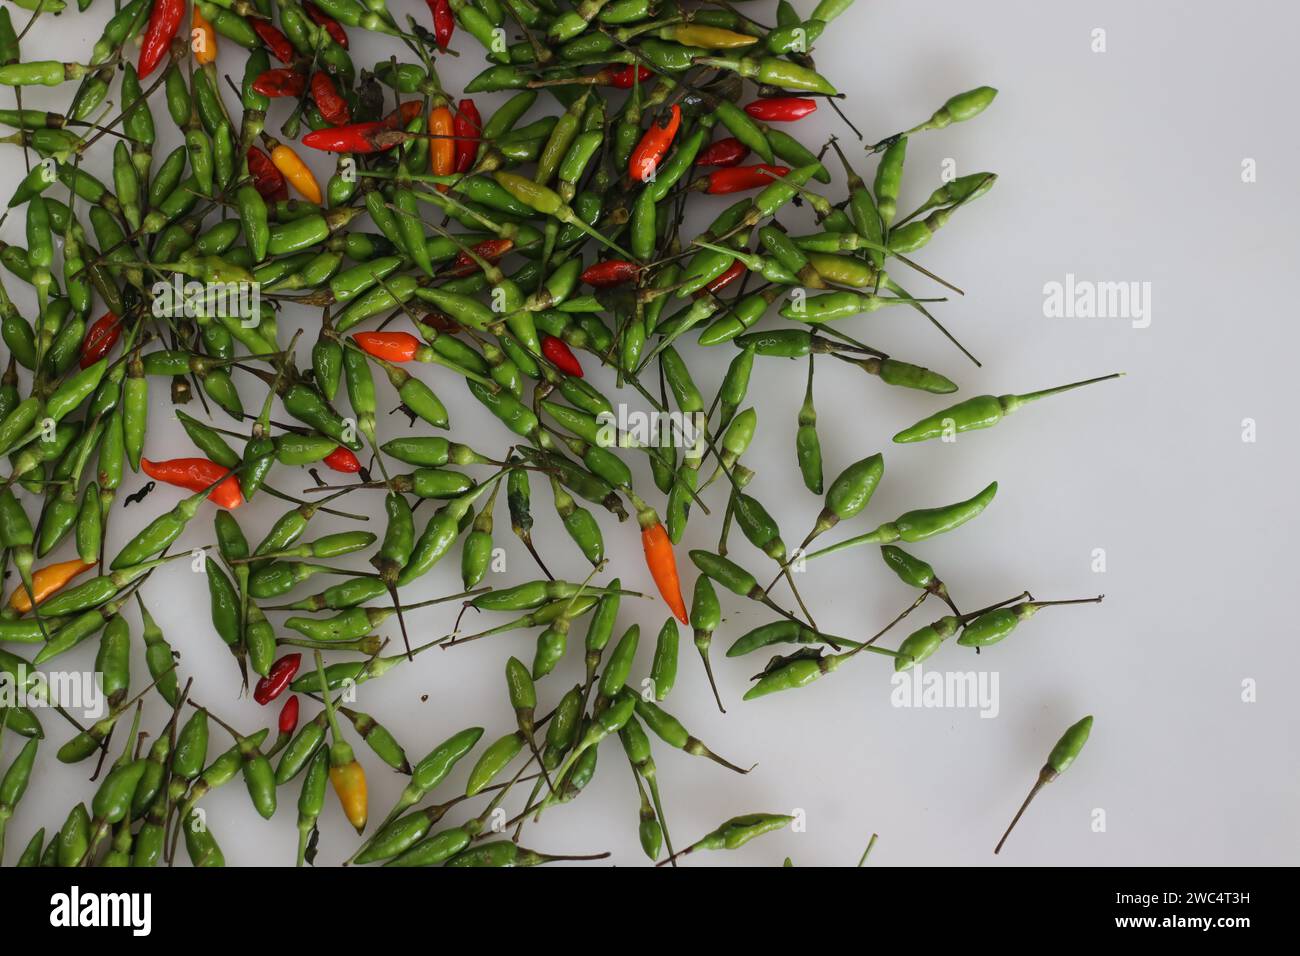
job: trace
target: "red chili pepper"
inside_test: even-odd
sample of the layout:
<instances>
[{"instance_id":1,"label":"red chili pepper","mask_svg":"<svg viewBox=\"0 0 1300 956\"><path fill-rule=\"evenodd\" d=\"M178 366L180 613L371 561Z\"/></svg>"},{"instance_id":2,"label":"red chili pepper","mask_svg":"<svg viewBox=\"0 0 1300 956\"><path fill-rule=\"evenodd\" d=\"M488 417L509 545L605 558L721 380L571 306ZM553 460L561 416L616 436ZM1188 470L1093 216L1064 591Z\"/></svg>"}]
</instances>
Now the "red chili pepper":
<instances>
[{"instance_id":1,"label":"red chili pepper","mask_svg":"<svg viewBox=\"0 0 1300 956\"><path fill-rule=\"evenodd\" d=\"M258 19L251 19L250 24L270 54L282 63L291 64L296 56L292 45L285 35L268 20Z\"/></svg>"},{"instance_id":2,"label":"red chili pepper","mask_svg":"<svg viewBox=\"0 0 1300 956\"><path fill-rule=\"evenodd\" d=\"M491 239L480 242L471 248L481 258L494 264L510 251L514 244L512 239ZM479 268L477 264L466 253L462 252L457 255L449 271L449 275L458 277L471 274Z\"/></svg>"},{"instance_id":3,"label":"red chili pepper","mask_svg":"<svg viewBox=\"0 0 1300 956\"><path fill-rule=\"evenodd\" d=\"M339 94L332 78L325 71L316 71L311 78L311 91L312 97L323 118L333 126L344 126L350 122L351 114L347 101Z\"/></svg>"},{"instance_id":4,"label":"red chili pepper","mask_svg":"<svg viewBox=\"0 0 1300 956\"><path fill-rule=\"evenodd\" d=\"M110 310L93 323L87 331L81 345L79 365L83 369L87 368L109 353L120 337L121 331L121 324L117 315Z\"/></svg>"},{"instance_id":5,"label":"red chili pepper","mask_svg":"<svg viewBox=\"0 0 1300 956\"><path fill-rule=\"evenodd\" d=\"M346 50L349 45L347 34L341 25L321 9L316 3L306 2L304 8L311 20L318 25L324 28L334 42Z\"/></svg>"},{"instance_id":6,"label":"red chili pepper","mask_svg":"<svg viewBox=\"0 0 1300 956\"><path fill-rule=\"evenodd\" d=\"M288 187L283 175L275 165L267 154L255 146L250 146L247 155L249 171L253 179L253 185L265 200L272 202L288 199Z\"/></svg>"},{"instance_id":7,"label":"red chili pepper","mask_svg":"<svg viewBox=\"0 0 1300 956\"><path fill-rule=\"evenodd\" d=\"M252 88L257 92L265 96L274 98L287 97L298 97L306 90L307 79L301 72L287 68L275 68L264 72L253 81Z\"/></svg>"},{"instance_id":8,"label":"red chili pepper","mask_svg":"<svg viewBox=\"0 0 1300 956\"><path fill-rule=\"evenodd\" d=\"M426 0L432 15L433 30L435 41L440 50L446 50L454 32L455 24L455 19L449 0Z\"/></svg>"},{"instance_id":9,"label":"red chili pepper","mask_svg":"<svg viewBox=\"0 0 1300 956\"><path fill-rule=\"evenodd\" d=\"M598 75L604 84L619 89L630 89L638 83L646 82L654 75L652 70L643 66L635 66L630 64L619 67L610 67L603 70Z\"/></svg>"},{"instance_id":10,"label":"red chili pepper","mask_svg":"<svg viewBox=\"0 0 1300 956\"><path fill-rule=\"evenodd\" d=\"M334 471L345 473L356 473L361 470L361 462L351 450L343 446L340 446L323 459L325 465Z\"/></svg>"},{"instance_id":11,"label":"red chili pepper","mask_svg":"<svg viewBox=\"0 0 1300 956\"><path fill-rule=\"evenodd\" d=\"M640 265L625 260L611 259L594 263L586 268L580 275L581 281L596 288L608 288L623 284L636 278L641 269Z\"/></svg>"},{"instance_id":12,"label":"red chili pepper","mask_svg":"<svg viewBox=\"0 0 1300 956\"><path fill-rule=\"evenodd\" d=\"M400 104L398 108L385 116L382 121L390 128L395 129L400 128L404 129L415 119L421 116L423 112L422 102L418 100L409 100Z\"/></svg>"},{"instance_id":13,"label":"red chili pepper","mask_svg":"<svg viewBox=\"0 0 1300 956\"><path fill-rule=\"evenodd\" d=\"M725 168L716 170L709 175L706 193L713 195L720 195L765 187L771 184L774 176L783 177L790 171L788 167L758 164L751 166Z\"/></svg>"},{"instance_id":14,"label":"red chili pepper","mask_svg":"<svg viewBox=\"0 0 1300 956\"><path fill-rule=\"evenodd\" d=\"M697 155L694 166L703 166L730 167L738 165L751 152L750 148L734 137L729 137L714 142Z\"/></svg>"},{"instance_id":15,"label":"red chili pepper","mask_svg":"<svg viewBox=\"0 0 1300 956\"><path fill-rule=\"evenodd\" d=\"M297 695L291 695L285 702L281 710L278 721L278 734L288 737L294 733L297 727L299 719L299 699Z\"/></svg>"},{"instance_id":16,"label":"red chili pepper","mask_svg":"<svg viewBox=\"0 0 1300 956\"><path fill-rule=\"evenodd\" d=\"M139 78L143 79L152 73L162 61L166 55L182 21L186 7L186 0L155 0L145 32L138 61L137 71Z\"/></svg>"},{"instance_id":17,"label":"red chili pepper","mask_svg":"<svg viewBox=\"0 0 1300 956\"><path fill-rule=\"evenodd\" d=\"M313 131L303 136L302 143L307 146L328 152L345 153L370 153L386 151L404 141L405 135L398 135L393 124L386 120L352 124Z\"/></svg>"},{"instance_id":18,"label":"red chili pepper","mask_svg":"<svg viewBox=\"0 0 1300 956\"><path fill-rule=\"evenodd\" d=\"M300 653L292 653L285 656L274 662L267 675L261 678L255 686L253 697L258 704L265 705L277 698L287 688L300 667L302 658Z\"/></svg>"},{"instance_id":19,"label":"red chili pepper","mask_svg":"<svg viewBox=\"0 0 1300 956\"><path fill-rule=\"evenodd\" d=\"M141 457L141 469L151 478L196 492L201 492L226 475L211 491L207 497L219 507L232 510L240 506L243 501L237 478L224 467L204 458L181 458L156 462Z\"/></svg>"},{"instance_id":20,"label":"red chili pepper","mask_svg":"<svg viewBox=\"0 0 1300 956\"><path fill-rule=\"evenodd\" d=\"M395 363L404 363L412 360L420 346L420 341L415 336L405 332L360 332L353 335L353 339L359 348L371 356Z\"/></svg>"},{"instance_id":21,"label":"red chili pepper","mask_svg":"<svg viewBox=\"0 0 1300 956\"><path fill-rule=\"evenodd\" d=\"M701 298L706 293L715 294L735 282L747 270L739 260L735 260L723 273L706 285L704 291L693 294L695 298Z\"/></svg>"},{"instance_id":22,"label":"red chili pepper","mask_svg":"<svg viewBox=\"0 0 1300 956\"><path fill-rule=\"evenodd\" d=\"M644 182L648 181L653 177L658 166L667 153L681 124L681 110L677 104L673 104L666 122L662 121L662 115L656 117L632 152L629 159L629 174L633 180Z\"/></svg>"},{"instance_id":23,"label":"red chili pepper","mask_svg":"<svg viewBox=\"0 0 1300 956\"><path fill-rule=\"evenodd\" d=\"M555 337L543 334L541 338L541 349L543 356L549 360L556 368L567 375L579 378L583 378L583 370L577 358L563 341Z\"/></svg>"},{"instance_id":24,"label":"red chili pepper","mask_svg":"<svg viewBox=\"0 0 1300 956\"><path fill-rule=\"evenodd\" d=\"M469 171L477 154L482 125L481 116L472 99L461 99L457 105L453 125L453 132L455 136L455 148L454 171L459 174Z\"/></svg>"},{"instance_id":25,"label":"red chili pepper","mask_svg":"<svg viewBox=\"0 0 1300 956\"><path fill-rule=\"evenodd\" d=\"M745 106L744 111L753 118L767 122L795 122L817 110L817 100L795 97L775 97L756 100Z\"/></svg>"}]
</instances>

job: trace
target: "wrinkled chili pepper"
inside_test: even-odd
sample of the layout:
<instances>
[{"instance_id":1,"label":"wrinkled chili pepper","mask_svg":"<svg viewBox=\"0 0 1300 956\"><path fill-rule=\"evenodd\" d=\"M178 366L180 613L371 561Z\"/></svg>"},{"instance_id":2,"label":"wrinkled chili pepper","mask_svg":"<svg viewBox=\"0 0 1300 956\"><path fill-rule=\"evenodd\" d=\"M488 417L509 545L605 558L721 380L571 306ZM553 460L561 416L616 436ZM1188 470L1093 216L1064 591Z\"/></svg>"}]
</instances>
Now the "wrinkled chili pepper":
<instances>
[{"instance_id":1,"label":"wrinkled chili pepper","mask_svg":"<svg viewBox=\"0 0 1300 956\"><path fill-rule=\"evenodd\" d=\"M426 0L431 13L435 41L440 50L445 51L454 33L455 23L454 15L448 0Z\"/></svg>"},{"instance_id":2,"label":"wrinkled chili pepper","mask_svg":"<svg viewBox=\"0 0 1300 956\"><path fill-rule=\"evenodd\" d=\"M581 273L581 281L596 288L610 288L634 280L641 270L641 266L627 260L611 259L594 263Z\"/></svg>"},{"instance_id":3,"label":"wrinkled chili pepper","mask_svg":"<svg viewBox=\"0 0 1300 956\"><path fill-rule=\"evenodd\" d=\"M252 82L252 89L264 96L275 98L300 96L306 88L307 79L302 73L290 68L273 68L262 73Z\"/></svg>"},{"instance_id":4,"label":"wrinkled chili pepper","mask_svg":"<svg viewBox=\"0 0 1300 956\"><path fill-rule=\"evenodd\" d=\"M228 476L214 487L207 497L219 506L229 510L239 507L243 501L237 477L228 473L229 469L203 458L180 458L163 461L152 461L141 457L141 469L150 477L171 485L197 492L201 492L226 475Z\"/></svg>"},{"instance_id":5,"label":"wrinkled chili pepper","mask_svg":"<svg viewBox=\"0 0 1300 956\"><path fill-rule=\"evenodd\" d=\"M772 184L774 176L783 177L790 171L788 167L757 164L752 166L734 167L715 170L708 177L706 192L711 195L723 195L741 191L764 188Z\"/></svg>"},{"instance_id":6,"label":"wrinkled chili pepper","mask_svg":"<svg viewBox=\"0 0 1300 956\"><path fill-rule=\"evenodd\" d=\"M87 331L82 343L79 362L80 368L85 369L94 364L110 352L120 337L121 331L121 323L117 315L110 311L106 313L94 322Z\"/></svg>"},{"instance_id":7,"label":"wrinkled chili pepper","mask_svg":"<svg viewBox=\"0 0 1300 956\"><path fill-rule=\"evenodd\" d=\"M283 63L287 64L292 63L295 57L294 48L286 36L268 20L254 19L249 23L270 54Z\"/></svg>"},{"instance_id":8,"label":"wrinkled chili pepper","mask_svg":"<svg viewBox=\"0 0 1300 956\"><path fill-rule=\"evenodd\" d=\"M168 53L171 43L177 32L184 14L186 6L185 0L155 0L144 35L137 67L137 74L141 81L153 72Z\"/></svg>"},{"instance_id":9,"label":"wrinkled chili pepper","mask_svg":"<svg viewBox=\"0 0 1300 956\"><path fill-rule=\"evenodd\" d=\"M514 244L512 239L486 239L472 247L475 254L490 263L495 263L508 253ZM455 276L463 276L470 275L480 267L464 252L459 252L453 262L448 274Z\"/></svg>"},{"instance_id":10,"label":"wrinkled chili pepper","mask_svg":"<svg viewBox=\"0 0 1300 956\"><path fill-rule=\"evenodd\" d=\"M301 666L301 654L293 653L282 657L273 664L268 674L260 679L255 686L253 697L258 704L265 705L279 697L292 681Z\"/></svg>"},{"instance_id":11,"label":"wrinkled chili pepper","mask_svg":"<svg viewBox=\"0 0 1300 956\"><path fill-rule=\"evenodd\" d=\"M351 119L350 109L347 102L339 93L332 78L325 71L316 71L311 77L311 92L312 98L321 114L327 122L336 127L347 125Z\"/></svg>"},{"instance_id":12,"label":"wrinkled chili pepper","mask_svg":"<svg viewBox=\"0 0 1300 956\"><path fill-rule=\"evenodd\" d=\"M390 362L399 363L412 361L420 345L420 341L413 335L403 332L361 332L353 335L353 339L361 349L370 355Z\"/></svg>"},{"instance_id":13,"label":"wrinkled chili pepper","mask_svg":"<svg viewBox=\"0 0 1300 956\"><path fill-rule=\"evenodd\" d=\"M817 102L813 99L794 97L774 97L757 100L746 105L743 110L750 116L761 121L770 122L795 122L817 110Z\"/></svg>"},{"instance_id":14,"label":"wrinkled chili pepper","mask_svg":"<svg viewBox=\"0 0 1300 956\"><path fill-rule=\"evenodd\" d=\"M453 130L455 137L455 149L454 172L458 174L468 172L472 166L478 150L482 127L482 118L472 99L465 98L459 101L453 124Z\"/></svg>"},{"instance_id":15,"label":"wrinkled chili pepper","mask_svg":"<svg viewBox=\"0 0 1300 956\"><path fill-rule=\"evenodd\" d=\"M306 2L304 8L311 20L326 31L334 42L344 49L348 49L349 43L347 35L341 24L324 12L316 3Z\"/></svg>"},{"instance_id":16,"label":"wrinkled chili pepper","mask_svg":"<svg viewBox=\"0 0 1300 956\"><path fill-rule=\"evenodd\" d=\"M247 153L248 164L254 187L265 201L274 202L288 199L288 187L283 175L273 163L268 155L256 146L250 146Z\"/></svg>"},{"instance_id":17,"label":"wrinkled chili pepper","mask_svg":"<svg viewBox=\"0 0 1300 956\"><path fill-rule=\"evenodd\" d=\"M732 167L737 165L752 152L749 147L733 136L716 141L698 154L695 160L695 166L701 166Z\"/></svg>"},{"instance_id":18,"label":"wrinkled chili pepper","mask_svg":"<svg viewBox=\"0 0 1300 956\"><path fill-rule=\"evenodd\" d=\"M682 117L681 110L677 104L673 104L666 121L659 117L654 120L630 155L629 160L629 174L633 180L643 182L652 179L658 166L667 153L680 126Z\"/></svg>"},{"instance_id":19,"label":"wrinkled chili pepper","mask_svg":"<svg viewBox=\"0 0 1300 956\"><path fill-rule=\"evenodd\" d=\"M558 369L568 375L579 378L583 378L583 370L577 358L563 341L555 337L544 334L541 338L542 354Z\"/></svg>"},{"instance_id":20,"label":"wrinkled chili pepper","mask_svg":"<svg viewBox=\"0 0 1300 956\"><path fill-rule=\"evenodd\" d=\"M343 473L358 473L362 467L360 461L352 451L344 446L339 446L323 459L324 464L332 470Z\"/></svg>"}]
</instances>

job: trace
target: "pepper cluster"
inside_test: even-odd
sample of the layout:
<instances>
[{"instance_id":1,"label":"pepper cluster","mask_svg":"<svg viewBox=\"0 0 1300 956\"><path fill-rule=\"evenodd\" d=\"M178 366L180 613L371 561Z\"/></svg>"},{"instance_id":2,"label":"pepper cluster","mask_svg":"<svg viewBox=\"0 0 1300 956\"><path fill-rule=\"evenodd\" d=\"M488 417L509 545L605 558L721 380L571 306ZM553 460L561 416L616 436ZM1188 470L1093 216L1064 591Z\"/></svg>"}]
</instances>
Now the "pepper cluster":
<instances>
[{"instance_id":1,"label":"pepper cluster","mask_svg":"<svg viewBox=\"0 0 1300 956\"><path fill-rule=\"evenodd\" d=\"M0 652L0 672L39 694L33 669L95 638L109 712L57 749L58 761L104 760L119 722L132 726L89 806L78 804L48 842L39 830L20 855L20 865L152 865L173 859L182 838L194 866L221 866L224 855L197 806L207 793L240 776L259 815L273 817L280 788L298 778L299 865L312 861L328 783L362 840L350 861L401 866L521 866L582 857L542 854L518 845L524 822L575 798L593 778L600 742L617 734L635 777L641 847L662 865L702 849L730 849L791 822L784 814L744 814L674 851L646 727L664 744L742 774L662 707L677 681L680 625L689 628L721 711L709 650L724 617L717 587L767 608L776 618L735 639L727 656L794 644L760 671L744 700L807 685L867 650L906 670L945 643L987 648L1046 605L1026 594L964 614L929 564L897 547L958 529L994 501L996 481L959 503L911 510L869 531L810 552L813 540L865 511L885 471L880 453L850 464L825 484L813 388L816 357L845 362L889 385L946 395L958 387L948 376L889 355L844 331L845 320L898 305L947 330L896 278L903 269L952 288L910 258L997 181L991 172L956 177L902 218L897 210L909 137L974 118L995 100L989 86L954 95L922 123L865 148L877 168L869 186L833 139L817 153L783 128L844 97L816 68L812 45L852 0L821 0L806 18L780 0L770 27L728 4L605 0L429 0L429 20L399 23L382 0L127 0L83 62L23 61L8 7L0 8L0 86L13 88L17 106L0 112L30 164L7 206L26 221L26 247L0 243L0 265L35 291L34 322L0 289L5 368L0 383L0 452L10 463L0 491L0 548L20 577L0 616L0 639L32 653ZM485 732L469 726L413 762L389 730L343 695L424 654L519 629L540 629L531 665L511 656L505 674L514 727L478 752L463 796L420 807ZM282 701L276 729L244 734L203 705L144 601L144 586L201 513L217 544L204 560L213 626L259 705ZM788 548L772 513L747 490L755 473L744 461L759 421L746 399L756 361L807 358L806 395L797 415L795 458L804 484L825 506L798 548ZM918 597L874 636L840 637L820 630L796 588L791 565L870 543ZM640 630L617 628L621 600L646 596L609 579L599 510L637 521L650 578L670 613L655 640L648 693L631 689ZM699 422L688 442L651 444L608 428L613 403L583 373L604 365L647 406ZM903 444L989 427L1025 404L1097 379L1037 392L972 398L928 416L894 437ZM118 491L131 471L190 492L125 543L109 534ZM539 481L592 574L578 583L553 578L532 535L532 490ZM0 731L27 739L0 779L0 838L32 774L45 729L31 708L4 706ZM443 436L453 417L441 393L460 384L506 427L505 450L489 454ZM504 486L510 525L543 577L504 588L482 587L493 552L495 504ZM410 646L406 614L453 600L512 620ZM261 307L243 315L212 301L160 309L154 283L178 276L216 285L258 285ZM697 572L688 609L675 549L715 481L727 489L717 548L688 552ZM206 415L175 412L194 448L164 461L146 443L151 387L165 386L178 407L199 398ZM316 514L363 520L328 504L365 488L384 492L385 529L307 536ZM410 783L370 833L366 774L344 730ZM489 64L456 100L443 89L435 64L461 32L484 48ZM564 659L573 625L585 618L585 676L539 718L538 684ZM696 346L736 350L711 402L694 380L684 353L691 334ZM460 544L464 592L411 604L412 587ZM305 369L277 327L281 306L309 307L321 316ZM358 71L349 52L349 29L388 36L405 54ZM381 439L376 371L423 434ZM255 545L234 512L260 492L288 506ZM951 611L887 650L876 641L933 595ZM732 522L777 571L767 587L726 552ZM272 476L316 465L355 479L290 495ZM737 196L697 237L681 230L694 193ZM26 85L73 87L64 114L22 108ZM1038 787L1065 769L1087 739L1089 717L1054 749ZM185 143L155 158L156 91ZM248 51L233 101L214 64L229 44ZM151 684L130 695L134 604ZM101 142L114 148L111 185L86 172L79 160ZM533 785L502 840L493 815L520 781ZM144 699L166 701L171 716L144 753ZM485 793L488 805L468 823L437 829L447 811ZM300 149L337 154L337 170L321 188ZM779 218L797 205L813 211L817 231L792 236ZM661 505L655 508L626 460L644 456ZM316 574L339 579L315 594L272 604ZM829 199L828 148L847 176L847 196ZM513 91L486 120L469 96ZM277 137L266 130L273 99L287 101ZM396 624L403 647L388 654L381 629ZM225 751L208 746L213 723L232 740ZM371 571L332 563L366 551ZM314 718L299 720L304 697L321 704ZM32 16L60 12L62 0L44 0ZM557 108L529 121L544 93ZM120 113L106 106L118 74ZM771 594L788 583L793 610Z\"/></svg>"}]
</instances>

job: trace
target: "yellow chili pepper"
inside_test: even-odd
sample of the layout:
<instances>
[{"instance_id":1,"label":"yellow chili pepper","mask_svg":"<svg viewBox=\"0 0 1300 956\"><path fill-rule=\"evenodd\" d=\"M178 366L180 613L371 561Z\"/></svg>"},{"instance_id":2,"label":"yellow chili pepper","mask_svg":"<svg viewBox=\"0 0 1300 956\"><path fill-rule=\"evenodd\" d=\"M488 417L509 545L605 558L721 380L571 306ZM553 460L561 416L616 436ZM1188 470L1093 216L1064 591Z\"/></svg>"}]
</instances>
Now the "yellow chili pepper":
<instances>
[{"instance_id":1,"label":"yellow chili pepper","mask_svg":"<svg viewBox=\"0 0 1300 956\"><path fill-rule=\"evenodd\" d=\"M78 559L47 566L35 572L32 577L32 582L37 604L42 603L76 577L95 566L95 562L84 562ZM25 586L20 585L13 593L8 602L9 606L20 614L30 612L33 606Z\"/></svg>"},{"instance_id":2,"label":"yellow chili pepper","mask_svg":"<svg viewBox=\"0 0 1300 956\"><path fill-rule=\"evenodd\" d=\"M308 200L318 205L322 203L322 194L319 184L309 168L290 147L276 142L270 153L272 162L294 188Z\"/></svg>"},{"instance_id":3,"label":"yellow chili pepper","mask_svg":"<svg viewBox=\"0 0 1300 956\"><path fill-rule=\"evenodd\" d=\"M192 19L191 34L191 45L196 63L203 65L214 62L217 57L218 49L216 34L212 24L203 17L196 2L191 12Z\"/></svg>"},{"instance_id":4,"label":"yellow chili pepper","mask_svg":"<svg viewBox=\"0 0 1300 956\"><path fill-rule=\"evenodd\" d=\"M450 108L442 106L430 110L428 125L428 131L431 135L430 144L430 166L432 174L442 176L454 173L455 161L454 118ZM440 183L438 190L445 192L449 187Z\"/></svg>"},{"instance_id":5,"label":"yellow chili pepper","mask_svg":"<svg viewBox=\"0 0 1300 956\"><path fill-rule=\"evenodd\" d=\"M331 765L329 769L329 778L346 816L359 834L364 830L368 816L368 794L366 777L363 768L355 759L336 765L334 763L336 744L331 749ZM348 746L347 753L351 756L351 750Z\"/></svg>"},{"instance_id":6,"label":"yellow chili pepper","mask_svg":"<svg viewBox=\"0 0 1300 956\"><path fill-rule=\"evenodd\" d=\"M701 25L684 24L668 28L665 32L672 35L663 37L684 45L716 50L744 48L757 42L757 37L721 28Z\"/></svg>"}]
</instances>

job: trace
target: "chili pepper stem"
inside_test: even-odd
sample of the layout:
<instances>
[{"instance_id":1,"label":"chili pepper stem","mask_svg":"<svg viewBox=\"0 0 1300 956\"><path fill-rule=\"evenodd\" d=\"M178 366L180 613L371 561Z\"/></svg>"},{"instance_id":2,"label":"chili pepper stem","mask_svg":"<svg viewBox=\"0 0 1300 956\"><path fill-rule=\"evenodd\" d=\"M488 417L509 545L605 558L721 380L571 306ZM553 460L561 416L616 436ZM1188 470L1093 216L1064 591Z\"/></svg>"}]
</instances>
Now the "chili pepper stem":
<instances>
[{"instance_id":1,"label":"chili pepper stem","mask_svg":"<svg viewBox=\"0 0 1300 956\"><path fill-rule=\"evenodd\" d=\"M1041 789L1048 783L1053 781L1057 775L1050 767L1044 767L1040 772L1039 776L1002 836L994 850L995 855L999 854L1007 839L1025 811Z\"/></svg>"},{"instance_id":2,"label":"chili pepper stem","mask_svg":"<svg viewBox=\"0 0 1300 956\"><path fill-rule=\"evenodd\" d=\"M868 843L857 865L859 869L866 864L868 858L878 839L878 834L873 833L870 838Z\"/></svg>"}]
</instances>

